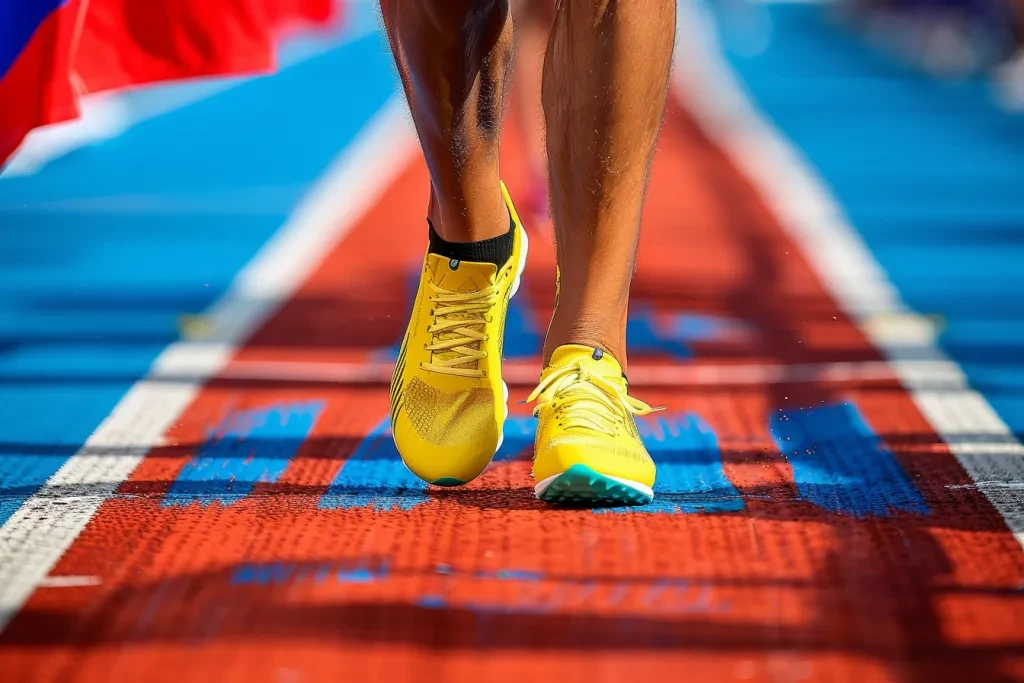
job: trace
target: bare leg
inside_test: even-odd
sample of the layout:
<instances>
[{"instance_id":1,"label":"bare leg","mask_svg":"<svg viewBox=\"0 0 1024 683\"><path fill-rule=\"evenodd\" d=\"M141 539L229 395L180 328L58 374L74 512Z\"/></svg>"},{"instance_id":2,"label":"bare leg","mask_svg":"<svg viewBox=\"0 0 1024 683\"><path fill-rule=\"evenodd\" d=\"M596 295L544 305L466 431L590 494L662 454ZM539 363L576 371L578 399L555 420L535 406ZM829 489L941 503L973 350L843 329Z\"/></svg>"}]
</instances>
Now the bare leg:
<instances>
[{"instance_id":1,"label":"bare leg","mask_svg":"<svg viewBox=\"0 0 1024 683\"><path fill-rule=\"evenodd\" d=\"M506 87L513 51L513 26L508 0L381 0L385 25L430 173L431 191L428 215L440 236L448 241L467 242L490 238L509 231L508 212L499 192L498 147Z\"/></svg>"},{"instance_id":2,"label":"bare leg","mask_svg":"<svg viewBox=\"0 0 1024 683\"><path fill-rule=\"evenodd\" d=\"M524 135L525 149L527 153L532 186L524 189L529 193L525 205L535 218L547 219L547 163L544 139L544 128L540 109L544 54L554 11L554 0L519 0L513 3L516 27L516 66L514 70L514 94L513 111L517 116Z\"/></svg>"},{"instance_id":3,"label":"bare leg","mask_svg":"<svg viewBox=\"0 0 1024 683\"><path fill-rule=\"evenodd\" d=\"M545 342L545 363L558 345L574 342L599 347L609 352L625 367L625 330L630 282L634 267L641 212L651 162L665 104L675 30L675 0L559 0L544 67L543 92L552 201L561 283L559 299Z\"/></svg>"}]
</instances>

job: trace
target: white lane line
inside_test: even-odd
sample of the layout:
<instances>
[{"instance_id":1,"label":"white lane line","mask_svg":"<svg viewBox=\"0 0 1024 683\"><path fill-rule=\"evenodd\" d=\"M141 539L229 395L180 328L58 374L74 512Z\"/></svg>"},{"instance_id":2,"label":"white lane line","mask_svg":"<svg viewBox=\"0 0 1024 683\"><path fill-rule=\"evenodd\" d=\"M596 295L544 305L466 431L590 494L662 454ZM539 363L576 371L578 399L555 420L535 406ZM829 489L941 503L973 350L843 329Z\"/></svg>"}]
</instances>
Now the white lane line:
<instances>
[{"instance_id":1,"label":"white lane line","mask_svg":"<svg viewBox=\"0 0 1024 683\"><path fill-rule=\"evenodd\" d=\"M890 361L896 374L921 411L977 486L1001 515L1016 538L1024 547L1024 498L1018 491L1024 479L1024 448L982 395L970 388L963 371L934 344L929 321L909 310L814 168L769 120L759 113L723 57L717 41L715 23L706 6L694 0L680 0L674 84L700 125L746 176L802 250L827 288L870 340ZM917 324L877 325L882 315ZM945 378L941 391L932 386L935 375Z\"/></svg>"},{"instance_id":2,"label":"white lane line","mask_svg":"<svg viewBox=\"0 0 1024 683\"><path fill-rule=\"evenodd\" d=\"M86 575L58 575L45 577L39 584L38 588L64 588L97 586L102 584L102 580L100 576Z\"/></svg>"},{"instance_id":3,"label":"white lane line","mask_svg":"<svg viewBox=\"0 0 1024 683\"><path fill-rule=\"evenodd\" d=\"M293 215L234 280L229 291L203 314L211 333L208 342L179 341L165 349L150 368L150 376L136 383L75 455L0 528L0 631L9 622L84 528L104 500L108 499L189 405L206 380L226 366L236 349L299 287L311 271L405 169L417 147L403 102L397 97L388 102L324 174ZM153 377L167 374L189 378L180 382L153 381ZM67 490L83 491L82 495L66 495Z\"/></svg>"},{"instance_id":4,"label":"white lane line","mask_svg":"<svg viewBox=\"0 0 1024 683\"><path fill-rule=\"evenodd\" d=\"M795 364L720 364L700 363L648 365L635 360L629 370L629 382L632 387L663 387L682 388L703 386L730 387L749 385L782 384L809 382L851 383L894 382L898 379L890 362L878 361ZM391 379L393 363L390 359L364 362L244 361L233 362L218 374L218 380L327 383L342 385L386 385ZM502 376L509 385L534 386L538 380L541 368L536 362L510 360L503 364ZM926 374L935 390L945 387L959 388L960 376L941 374L949 368L945 365L928 361L917 364L921 373ZM170 382L180 381L178 377L167 375L154 377Z\"/></svg>"}]
</instances>

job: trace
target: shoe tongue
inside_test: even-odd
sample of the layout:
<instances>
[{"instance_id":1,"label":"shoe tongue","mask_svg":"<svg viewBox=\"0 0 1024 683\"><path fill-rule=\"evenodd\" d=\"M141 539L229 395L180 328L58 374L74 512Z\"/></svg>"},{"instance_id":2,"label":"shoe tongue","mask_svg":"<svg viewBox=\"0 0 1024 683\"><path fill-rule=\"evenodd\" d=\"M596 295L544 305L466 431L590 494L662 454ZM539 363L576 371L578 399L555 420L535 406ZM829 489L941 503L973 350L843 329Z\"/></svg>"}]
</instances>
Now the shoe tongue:
<instances>
[{"instance_id":1,"label":"shoe tongue","mask_svg":"<svg viewBox=\"0 0 1024 683\"><path fill-rule=\"evenodd\" d=\"M497 270L494 264L460 261L436 254L428 253L427 258L427 265L431 275L431 281L436 285L451 292L471 293L480 291L493 284L496 278ZM447 320L479 320L483 315L476 313L454 313L448 315ZM458 353L449 350L434 353L433 358L439 360L450 360L456 357ZM450 340L461 335L452 330L438 334L438 339L442 341ZM468 369L475 369L479 361L468 361L453 367ZM480 342L466 343L467 347L480 351ZM478 322L470 322L471 329L481 329Z\"/></svg>"},{"instance_id":2,"label":"shoe tongue","mask_svg":"<svg viewBox=\"0 0 1024 683\"><path fill-rule=\"evenodd\" d=\"M573 364L577 362L592 373L606 377L620 379L624 376L620 365L612 355L598 348L575 344L566 344L556 348L551 357L549 367L558 367Z\"/></svg>"},{"instance_id":3,"label":"shoe tongue","mask_svg":"<svg viewBox=\"0 0 1024 683\"><path fill-rule=\"evenodd\" d=\"M462 261L431 253L427 255L427 265L432 275L431 280L436 285L453 292L475 292L486 288L495 282L497 274L497 267L491 263L485 263Z\"/></svg>"}]
</instances>

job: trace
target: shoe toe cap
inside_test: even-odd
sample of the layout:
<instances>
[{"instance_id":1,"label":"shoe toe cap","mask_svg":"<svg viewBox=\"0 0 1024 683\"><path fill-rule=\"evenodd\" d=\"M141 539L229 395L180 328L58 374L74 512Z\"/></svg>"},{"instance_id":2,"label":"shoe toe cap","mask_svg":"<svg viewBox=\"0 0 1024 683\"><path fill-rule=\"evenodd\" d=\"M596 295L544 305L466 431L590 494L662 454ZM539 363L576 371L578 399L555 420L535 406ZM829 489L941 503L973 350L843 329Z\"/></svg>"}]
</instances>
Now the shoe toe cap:
<instances>
[{"instance_id":1,"label":"shoe toe cap","mask_svg":"<svg viewBox=\"0 0 1024 683\"><path fill-rule=\"evenodd\" d=\"M576 436L560 438L538 446L535 457L533 472L535 478L538 482L566 471L574 465L584 465L601 474L637 482L652 488L655 480L655 466L649 455L641 448L633 448L598 438Z\"/></svg>"},{"instance_id":2,"label":"shoe toe cap","mask_svg":"<svg viewBox=\"0 0 1024 683\"><path fill-rule=\"evenodd\" d=\"M463 484L479 476L487 466L499 446L500 434L496 428L477 429L474 433L464 435L459 439L451 438L443 443L438 443L427 438L414 428L407 416L400 413L393 423L393 434L397 449L407 467L420 478L435 485L452 486Z\"/></svg>"}]
</instances>

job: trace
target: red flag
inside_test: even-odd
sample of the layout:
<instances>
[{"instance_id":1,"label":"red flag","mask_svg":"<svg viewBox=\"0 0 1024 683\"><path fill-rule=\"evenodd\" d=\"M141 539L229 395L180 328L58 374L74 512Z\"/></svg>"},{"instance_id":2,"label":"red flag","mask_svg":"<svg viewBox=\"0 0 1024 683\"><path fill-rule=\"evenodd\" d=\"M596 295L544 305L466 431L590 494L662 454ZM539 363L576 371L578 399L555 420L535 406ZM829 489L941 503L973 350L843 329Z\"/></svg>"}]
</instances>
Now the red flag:
<instances>
[{"instance_id":1,"label":"red flag","mask_svg":"<svg viewBox=\"0 0 1024 683\"><path fill-rule=\"evenodd\" d=\"M336 19L335 0L70 0L52 10L39 24L5 73L0 69L0 165L9 157L32 128L78 116L78 95L144 84L207 76L269 72L275 66L275 41L282 33L297 26L322 26Z\"/></svg>"},{"instance_id":2,"label":"red flag","mask_svg":"<svg viewBox=\"0 0 1024 683\"><path fill-rule=\"evenodd\" d=\"M44 18L21 49L16 54L5 72L0 71L0 166L28 133L34 127L78 117L77 93L71 79L73 55L80 15L85 10L81 0L72 0Z\"/></svg>"}]
</instances>

